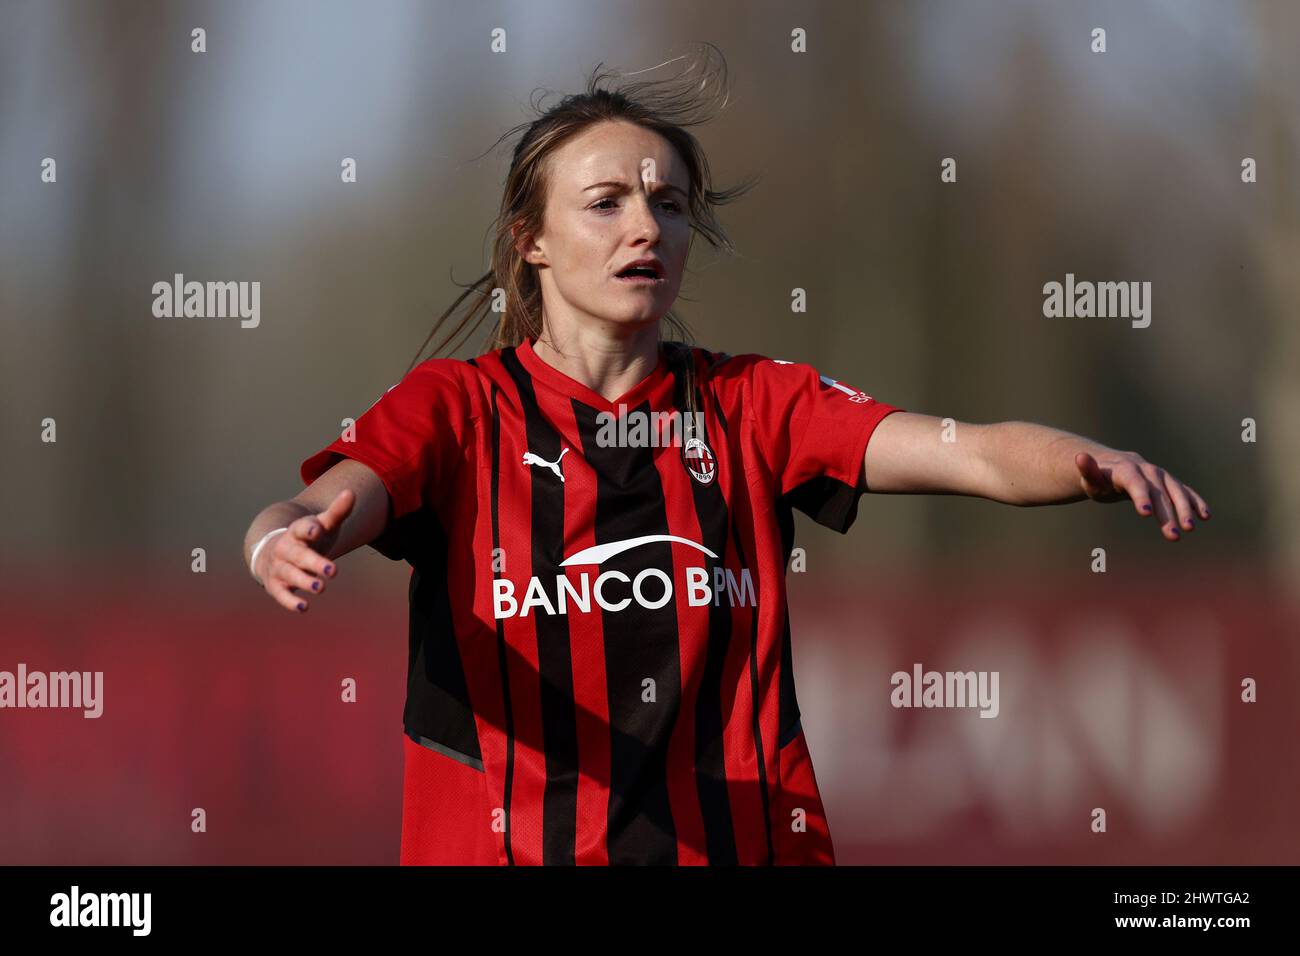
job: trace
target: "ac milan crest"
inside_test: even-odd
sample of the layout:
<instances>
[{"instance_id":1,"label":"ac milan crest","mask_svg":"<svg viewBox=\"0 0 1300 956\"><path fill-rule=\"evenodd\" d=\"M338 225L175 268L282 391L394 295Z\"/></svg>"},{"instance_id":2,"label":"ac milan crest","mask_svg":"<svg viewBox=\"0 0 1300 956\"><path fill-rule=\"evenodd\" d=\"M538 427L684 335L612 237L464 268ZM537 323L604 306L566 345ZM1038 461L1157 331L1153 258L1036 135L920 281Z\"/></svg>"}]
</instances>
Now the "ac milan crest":
<instances>
[{"instance_id":1,"label":"ac milan crest","mask_svg":"<svg viewBox=\"0 0 1300 956\"><path fill-rule=\"evenodd\" d=\"M697 438L689 438L684 446L682 456L685 466L695 480L702 484L707 485L713 481L717 472L717 464L715 456L704 440Z\"/></svg>"}]
</instances>

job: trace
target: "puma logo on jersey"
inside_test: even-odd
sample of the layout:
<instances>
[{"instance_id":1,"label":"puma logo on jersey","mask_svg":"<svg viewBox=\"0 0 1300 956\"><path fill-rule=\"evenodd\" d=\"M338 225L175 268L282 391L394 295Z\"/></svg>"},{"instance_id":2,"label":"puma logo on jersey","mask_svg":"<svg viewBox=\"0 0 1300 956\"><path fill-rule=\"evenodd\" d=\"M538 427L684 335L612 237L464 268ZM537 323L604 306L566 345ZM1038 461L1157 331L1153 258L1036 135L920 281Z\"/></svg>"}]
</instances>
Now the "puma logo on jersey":
<instances>
[{"instance_id":1,"label":"puma logo on jersey","mask_svg":"<svg viewBox=\"0 0 1300 956\"><path fill-rule=\"evenodd\" d=\"M558 458L554 462L548 461L531 452L525 452L522 458L522 462L525 466L534 465L540 465L549 468L563 482L565 480L561 470L560 463L564 455L570 451L570 447L565 447Z\"/></svg>"}]
</instances>

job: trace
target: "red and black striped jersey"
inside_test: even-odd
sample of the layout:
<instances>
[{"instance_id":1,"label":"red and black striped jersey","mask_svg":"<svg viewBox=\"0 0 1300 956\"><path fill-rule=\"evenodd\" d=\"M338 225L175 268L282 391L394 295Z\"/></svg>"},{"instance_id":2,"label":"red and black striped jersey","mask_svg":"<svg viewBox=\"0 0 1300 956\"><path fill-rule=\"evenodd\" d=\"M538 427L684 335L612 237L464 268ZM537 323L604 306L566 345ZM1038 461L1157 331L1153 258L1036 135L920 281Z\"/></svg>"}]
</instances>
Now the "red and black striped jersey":
<instances>
[{"instance_id":1,"label":"red and black striped jersey","mask_svg":"<svg viewBox=\"0 0 1300 956\"><path fill-rule=\"evenodd\" d=\"M407 753L402 862L488 861L504 864L739 863L834 862L794 688L785 572L793 546L795 509L842 534L856 518L865 449L876 424L896 409L805 364L664 343L656 370L612 402L544 361L527 341L468 360L426 359L378 399L340 438L301 463L301 478L309 484L345 455L367 465L383 480L391 499L391 522L371 546L390 558L410 562L409 668L404 717Z\"/></svg>"}]
</instances>

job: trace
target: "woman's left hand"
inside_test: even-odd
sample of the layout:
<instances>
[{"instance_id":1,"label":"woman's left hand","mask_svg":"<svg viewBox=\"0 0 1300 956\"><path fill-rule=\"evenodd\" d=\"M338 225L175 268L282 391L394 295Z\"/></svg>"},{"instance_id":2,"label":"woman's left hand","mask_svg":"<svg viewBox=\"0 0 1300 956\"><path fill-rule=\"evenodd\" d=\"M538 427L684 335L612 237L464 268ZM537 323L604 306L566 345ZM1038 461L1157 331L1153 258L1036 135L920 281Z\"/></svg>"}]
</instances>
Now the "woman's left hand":
<instances>
[{"instance_id":1,"label":"woman's left hand","mask_svg":"<svg viewBox=\"0 0 1300 956\"><path fill-rule=\"evenodd\" d=\"M1112 502L1130 498L1140 516L1155 514L1159 517L1163 537L1171 541L1180 541L1179 529L1190 531L1194 529L1194 517L1210 518L1209 506L1195 491L1162 468L1149 462L1134 452L1107 451L1096 456L1085 452L1077 453L1074 460L1079 472L1081 488L1088 498L1101 502Z\"/></svg>"}]
</instances>

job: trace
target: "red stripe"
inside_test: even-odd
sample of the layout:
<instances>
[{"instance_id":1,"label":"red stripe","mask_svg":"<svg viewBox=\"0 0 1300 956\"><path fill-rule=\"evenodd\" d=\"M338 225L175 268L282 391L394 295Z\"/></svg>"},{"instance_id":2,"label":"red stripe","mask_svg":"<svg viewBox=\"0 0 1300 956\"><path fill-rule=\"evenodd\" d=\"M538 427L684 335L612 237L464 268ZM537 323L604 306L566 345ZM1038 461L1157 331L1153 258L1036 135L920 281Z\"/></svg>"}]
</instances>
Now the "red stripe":
<instances>
[{"instance_id":1,"label":"red stripe","mask_svg":"<svg viewBox=\"0 0 1300 956\"><path fill-rule=\"evenodd\" d=\"M781 775L786 764L780 750L781 641L788 598L784 587L774 587L759 595L758 608L760 643L760 686L766 688L767 694L760 706L760 724L766 757L767 781L775 844L781 827L788 830L790 823L788 816L780 816L786 782ZM777 581L785 577L780 529L775 522L755 522L752 513L745 513L741 526L741 542L753 570L757 589L759 579ZM775 507L768 489L754 485L747 505L760 513ZM762 635L775 635L776 639L763 642ZM811 763L809 759L807 772L811 777Z\"/></svg>"},{"instance_id":2,"label":"red stripe","mask_svg":"<svg viewBox=\"0 0 1300 956\"><path fill-rule=\"evenodd\" d=\"M576 665L572 674L579 763L574 861L579 865L608 865L606 838L610 793L610 753L608 691L605 676L603 618L592 597L592 611L585 614L570 605L568 616L571 656ZM567 557L595 543L596 475L586 460L571 400L544 386L536 390L538 406L572 452L564 457L565 519L563 556ZM583 568L565 568L566 574L576 587Z\"/></svg>"},{"instance_id":3,"label":"red stripe","mask_svg":"<svg viewBox=\"0 0 1300 956\"><path fill-rule=\"evenodd\" d=\"M541 700L535 608L525 617L519 612L503 620L507 653L507 671L515 736L514 763L510 809L511 845L517 865L541 865L543 861L543 811L546 768L541 715ZM498 503L500 544L504 568L501 576L514 584L513 598L521 609L532 573L532 471L522 463L526 450L526 429L521 398L512 378L503 370L504 381L497 401L501 414L501 466Z\"/></svg>"},{"instance_id":4,"label":"red stripe","mask_svg":"<svg viewBox=\"0 0 1300 956\"><path fill-rule=\"evenodd\" d=\"M750 617L749 608L732 608L732 637L724 665L722 684L722 711L725 718L723 733L724 762L736 836L738 861L743 865L763 863L767 854L765 841L761 836L765 823L761 794L758 784L758 772L752 718L754 704L751 692L749 671L750 649ZM737 573L738 569L734 545L729 537L726 566Z\"/></svg>"},{"instance_id":5,"label":"red stripe","mask_svg":"<svg viewBox=\"0 0 1300 956\"><path fill-rule=\"evenodd\" d=\"M401 865L496 865L500 862L499 843L488 824L491 816L485 777L482 772L423 746L403 735L404 763L403 811L399 861Z\"/></svg>"},{"instance_id":6,"label":"red stripe","mask_svg":"<svg viewBox=\"0 0 1300 956\"><path fill-rule=\"evenodd\" d=\"M833 845L804 732L800 731L779 753L781 788L772 808L774 827L775 861L776 865L835 865Z\"/></svg>"},{"instance_id":7,"label":"red stripe","mask_svg":"<svg viewBox=\"0 0 1300 956\"><path fill-rule=\"evenodd\" d=\"M739 864L757 864L766 861L765 818L759 782L752 718L754 703L751 692L749 670L752 608L731 607L731 638L724 663L721 691L724 722L722 737L725 767ZM731 527L745 518L736 511L736 501L746 499L744 488L749 479L743 467L737 468L730 455L727 442L707 389L705 395L709 443L718 462L716 478L727 504ZM734 538L729 529L725 565L735 576L739 587L741 565L736 551ZM745 427L742 416L728 418L729 428ZM749 568L757 596L756 568ZM723 602L727 600L724 583Z\"/></svg>"},{"instance_id":8,"label":"red stripe","mask_svg":"<svg viewBox=\"0 0 1300 956\"><path fill-rule=\"evenodd\" d=\"M764 534L762 539L756 538L755 509L769 510L774 507L767 489L757 484L750 487L748 494L735 496L739 501L732 515L734 528L739 531L740 547L753 581L757 607L737 609L732 622L752 655L753 616L758 615L758 685L763 693L762 699L757 702L768 813L772 813L780 787L779 736L780 728L779 697L781 653L781 636L784 625L784 588L774 586L764 592L761 581L777 582L784 577L779 530L774 522L762 522ZM752 695L749 654L747 655L744 673L741 678ZM767 855L766 836L759 825L752 832L764 842L760 850L763 860ZM753 724L751 715L748 730L752 741ZM754 771L757 783L758 768L756 764Z\"/></svg>"},{"instance_id":9,"label":"red stripe","mask_svg":"<svg viewBox=\"0 0 1300 956\"><path fill-rule=\"evenodd\" d=\"M506 864L504 821L504 771L507 751L505 706L500 669L491 588L475 588L481 571L475 564L491 554L492 545L491 480L490 466L480 469L460 469L454 500L480 502L481 506L471 531L449 541L448 586L451 594L475 594L472 614L460 610L459 602L452 601L454 627L464 667L470 701L474 713L481 754L486 772L486 786L489 803L489 819L478 824L490 828L501 866ZM480 427L475 437L485 461L491 462L491 397L485 382ZM494 357L485 357L481 364L483 368L501 367Z\"/></svg>"}]
</instances>

